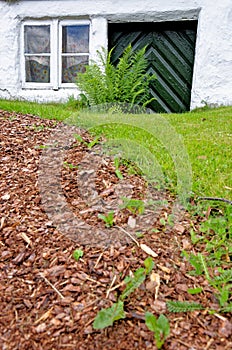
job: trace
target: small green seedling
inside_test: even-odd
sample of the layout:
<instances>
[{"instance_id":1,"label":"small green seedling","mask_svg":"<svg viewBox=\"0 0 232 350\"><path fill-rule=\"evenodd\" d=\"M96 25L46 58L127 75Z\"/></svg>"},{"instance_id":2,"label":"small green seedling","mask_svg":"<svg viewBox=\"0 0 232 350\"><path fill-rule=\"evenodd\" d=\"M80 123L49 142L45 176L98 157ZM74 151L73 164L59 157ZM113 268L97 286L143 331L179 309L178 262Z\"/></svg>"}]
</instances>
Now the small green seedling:
<instances>
[{"instance_id":1,"label":"small green seedling","mask_svg":"<svg viewBox=\"0 0 232 350\"><path fill-rule=\"evenodd\" d=\"M108 228L113 226L114 222L114 211L110 211L107 215L102 214L98 214L98 218L103 220L105 222L105 226Z\"/></svg>"},{"instance_id":2,"label":"small green seedling","mask_svg":"<svg viewBox=\"0 0 232 350\"><path fill-rule=\"evenodd\" d=\"M34 131L39 131L37 132L42 131L45 129L45 125L41 124L43 125L38 125L34 124L33 123L32 128Z\"/></svg>"},{"instance_id":3,"label":"small green seedling","mask_svg":"<svg viewBox=\"0 0 232 350\"><path fill-rule=\"evenodd\" d=\"M38 145L33 148L37 149L47 149L53 147L50 145Z\"/></svg>"},{"instance_id":4,"label":"small green seedling","mask_svg":"<svg viewBox=\"0 0 232 350\"><path fill-rule=\"evenodd\" d=\"M71 163L69 163L65 161L64 164L63 162L64 167L71 169L76 169L79 167L77 166L76 166Z\"/></svg>"},{"instance_id":5,"label":"small green seedling","mask_svg":"<svg viewBox=\"0 0 232 350\"><path fill-rule=\"evenodd\" d=\"M17 117L13 115L11 116L9 116L8 119L9 121L13 121L13 120L17 119ZM6 117L6 119L7 119L7 118Z\"/></svg>"},{"instance_id":6,"label":"small green seedling","mask_svg":"<svg viewBox=\"0 0 232 350\"><path fill-rule=\"evenodd\" d=\"M144 234L140 232L135 232L137 238L140 239L138 238L143 238L144 236Z\"/></svg>"},{"instance_id":7,"label":"small green seedling","mask_svg":"<svg viewBox=\"0 0 232 350\"><path fill-rule=\"evenodd\" d=\"M154 262L153 262L151 257L148 257L144 262L145 268L138 268L134 273L132 277L131 276L127 276L124 281L124 282L126 285L126 287L122 293L120 299L123 300L131 294L135 290L145 281L146 277L152 270L154 266Z\"/></svg>"},{"instance_id":8,"label":"small green seedling","mask_svg":"<svg viewBox=\"0 0 232 350\"><path fill-rule=\"evenodd\" d=\"M58 145L58 144L56 141L54 144L48 145L37 145L33 147L36 149L47 149L55 147L59 146Z\"/></svg>"},{"instance_id":9,"label":"small green seedling","mask_svg":"<svg viewBox=\"0 0 232 350\"><path fill-rule=\"evenodd\" d=\"M131 213L136 214L143 214L145 210L145 205L143 201L138 199L131 199L126 197L122 197L123 203L120 207L122 209L128 209Z\"/></svg>"},{"instance_id":10,"label":"small green seedling","mask_svg":"<svg viewBox=\"0 0 232 350\"><path fill-rule=\"evenodd\" d=\"M199 256L192 253L189 255L184 249L181 253L182 257L183 255L195 269L188 272L189 276L190 275L198 276L203 274L204 270L202 266L202 264L199 258Z\"/></svg>"},{"instance_id":11,"label":"small green seedling","mask_svg":"<svg viewBox=\"0 0 232 350\"><path fill-rule=\"evenodd\" d=\"M120 166L120 159L117 157L115 157L114 160L114 165L116 169L115 172L116 176L121 180L123 179L123 176L119 168Z\"/></svg>"},{"instance_id":12,"label":"small green seedling","mask_svg":"<svg viewBox=\"0 0 232 350\"><path fill-rule=\"evenodd\" d=\"M87 145L88 148L90 149L95 146L95 145L99 143L100 136L96 136L93 140L94 141L89 142Z\"/></svg>"},{"instance_id":13,"label":"small green seedling","mask_svg":"<svg viewBox=\"0 0 232 350\"><path fill-rule=\"evenodd\" d=\"M197 234L196 233L192 228L190 231L191 240L194 245L198 243L200 241L204 239L204 237L202 237Z\"/></svg>"},{"instance_id":14,"label":"small green seedling","mask_svg":"<svg viewBox=\"0 0 232 350\"><path fill-rule=\"evenodd\" d=\"M166 226L166 220L164 218L160 218L160 220L159 220L161 225L164 226Z\"/></svg>"},{"instance_id":15,"label":"small green seedling","mask_svg":"<svg viewBox=\"0 0 232 350\"><path fill-rule=\"evenodd\" d=\"M86 145L87 144L84 140L81 135L74 133L73 136L75 139L81 143L85 144Z\"/></svg>"},{"instance_id":16,"label":"small green seedling","mask_svg":"<svg viewBox=\"0 0 232 350\"><path fill-rule=\"evenodd\" d=\"M94 146L99 143L100 136L96 136L93 140L94 141L88 142L84 141L84 140L81 135L77 134L73 134L74 138L78 141L86 146L90 149Z\"/></svg>"},{"instance_id":17,"label":"small green seedling","mask_svg":"<svg viewBox=\"0 0 232 350\"><path fill-rule=\"evenodd\" d=\"M170 327L168 318L165 315L161 314L158 319L151 313L146 311L145 316L145 321L147 328L153 332L154 332L154 336L156 343L157 349L161 349L165 341L166 340L170 333Z\"/></svg>"},{"instance_id":18,"label":"small green seedling","mask_svg":"<svg viewBox=\"0 0 232 350\"><path fill-rule=\"evenodd\" d=\"M73 258L77 261L82 257L84 253L83 252L82 250L78 249L76 249L73 253Z\"/></svg>"},{"instance_id":19,"label":"small green seedling","mask_svg":"<svg viewBox=\"0 0 232 350\"><path fill-rule=\"evenodd\" d=\"M174 225L174 215L172 214L170 215L168 215L167 222L169 226L173 227Z\"/></svg>"}]
</instances>

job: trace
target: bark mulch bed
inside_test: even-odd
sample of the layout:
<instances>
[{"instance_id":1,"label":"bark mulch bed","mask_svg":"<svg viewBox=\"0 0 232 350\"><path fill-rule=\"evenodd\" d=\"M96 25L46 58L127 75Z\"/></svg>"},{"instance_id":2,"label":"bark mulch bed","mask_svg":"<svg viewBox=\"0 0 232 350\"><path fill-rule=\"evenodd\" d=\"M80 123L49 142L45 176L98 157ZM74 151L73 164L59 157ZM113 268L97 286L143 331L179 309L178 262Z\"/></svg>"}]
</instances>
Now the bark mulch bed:
<instances>
[{"instance_id":1,"label":"bark mulch bed","mask_svg":"<svg viewBox=\"0 0 232 350\"><path fill-rule=\"evenodd\" d=\"M164 349L227 350L232 349L232 331L231 314L209 314L207 309L218 309L218 305L212 289L202 276L195 277L187 274L191 268L181 255L183 249L194 252L189 233L191 226L198 227L198 218L192 218L184 212L173 228L163 224L172 212L174 198L167 192L157 191L152 198L160 199L162 203L157 210L148 210L142 215L135 215L127 209L119 209L122 196L130 196L134 198L146 200L147 192L145 180L136 174L130 174L126 167L119 166L124 180L117 178L113 160L106 155L102 155L98 145L90 149L83 143L73 142L68 146L63 148L63 159L54 149L53 160L49 163L49 155L42 147L63 124L54 121L42 120L38 117L0 111L1 128L0 135L0 153L1 157L0 180L0 281L0 348L4 350L9 349L80 349L156 349L152 332L147 329L144 319L144 312L149 311L157 316L163 312L170 321L171 332L163 347ZM154 272L160 276L159 292L148 278L136 291L127 298L125 303L126 319L115 322L113 326L103 330L94 330L92 326L94 318L100 309L111 306L123 289L122 282L127 275L142 266L147 255L128 235L136 231L142 232L143 236L137 240L151 248L158 256L154 258ZM170 313L165 305L168 300L193 301L201 303L206 309L187 313ZM98 217L98 213L105 213L111 210L115 212L115 226L107 229ZM188 294L187 288L202 287L205 291L195 296ZM75 249L83 249L84 255L79 261L75 261L72 255ZM77 130L84 140L89 141L90 137L84 130Z\"/></svg>"}]
</instances>

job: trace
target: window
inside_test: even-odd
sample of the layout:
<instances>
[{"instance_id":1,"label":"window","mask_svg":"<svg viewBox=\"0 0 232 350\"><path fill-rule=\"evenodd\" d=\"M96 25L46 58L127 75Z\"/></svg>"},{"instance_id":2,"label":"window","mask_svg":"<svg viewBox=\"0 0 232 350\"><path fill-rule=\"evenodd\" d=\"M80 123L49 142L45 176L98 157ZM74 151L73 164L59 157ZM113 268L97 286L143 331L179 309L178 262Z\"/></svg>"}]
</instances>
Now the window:
<instances>
[{"instance_id":1,"label":"window","mask_svg":"<svg viewBox=\"0 0 232 350\"><path fill-rule=\"evenodd\" d=\"M25 69L25 82L36 83L50 83L50 59L51 55L50 30L50 25L25 25L24 30L24 37Z\"/></svg>"},{"instance_id":2,"label":"window","mask_svg":"<svg viewBox=\"0 0 232 350\"><path fill-rule=\"evenodd\" d=\"M22 67L22 79L23 87L34 88L50 88L57 89L60 87L70 87L74 86L76 76L79 72L83 72L89 61L89 36L90 26L88 21L64 21L52 20L54 21L30 22L23 23L23 31L22 36L23 40Z\"/></svg>"}]
</instances>

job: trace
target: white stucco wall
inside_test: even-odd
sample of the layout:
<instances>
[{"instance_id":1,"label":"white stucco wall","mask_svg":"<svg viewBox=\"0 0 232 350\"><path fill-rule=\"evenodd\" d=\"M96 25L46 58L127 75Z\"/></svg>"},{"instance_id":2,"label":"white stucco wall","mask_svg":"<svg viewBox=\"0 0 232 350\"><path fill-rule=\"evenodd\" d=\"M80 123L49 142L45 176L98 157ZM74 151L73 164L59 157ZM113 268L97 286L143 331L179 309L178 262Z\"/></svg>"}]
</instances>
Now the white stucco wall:
<instances>
[{"instance_id":1,"label":"white stucco wall","mask_svg":"<svg viewBox=\"0 0 232 350\"><path fill-rule=\"evenodd\" d=\"M90 42L91 57L96 58L95 51L103 46L107 48L107 22L148 21L170 21L198 19L198 27L195 59L191 100L191 109L202 105L202 101L212 104L232 105L232 0L221 0L216 4L210 0L90 0L43 0L39 1L27 0L19 0L10 4L0 0L0 98L21 99L34 100L43 102L48 101L58 101L66 99L71 95L78 95L77 88L58 89L58 91L50 90L44 90L22 89L20 67L20 29L22 20L26 19L71 18L89 18L92 26L92 38Z\"/></svg>"}]
</instances>

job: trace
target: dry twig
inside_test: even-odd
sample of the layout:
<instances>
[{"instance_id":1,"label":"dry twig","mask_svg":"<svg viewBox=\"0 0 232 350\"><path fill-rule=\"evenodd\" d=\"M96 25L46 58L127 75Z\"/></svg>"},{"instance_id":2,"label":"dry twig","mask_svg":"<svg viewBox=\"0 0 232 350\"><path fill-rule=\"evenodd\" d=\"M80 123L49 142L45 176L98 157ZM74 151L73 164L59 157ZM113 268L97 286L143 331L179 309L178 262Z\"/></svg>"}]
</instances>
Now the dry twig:
<instances>
[{"instance_id":1,"label":"dry twig","mask_svg":"<svg viewBox=\"0 0 232 350\"><path fill-rule=\"evenodd\" d=\"M58 290L42 273L39 274L51 288L63 299L65 298Z\"/></svg>"}]
</instances>

